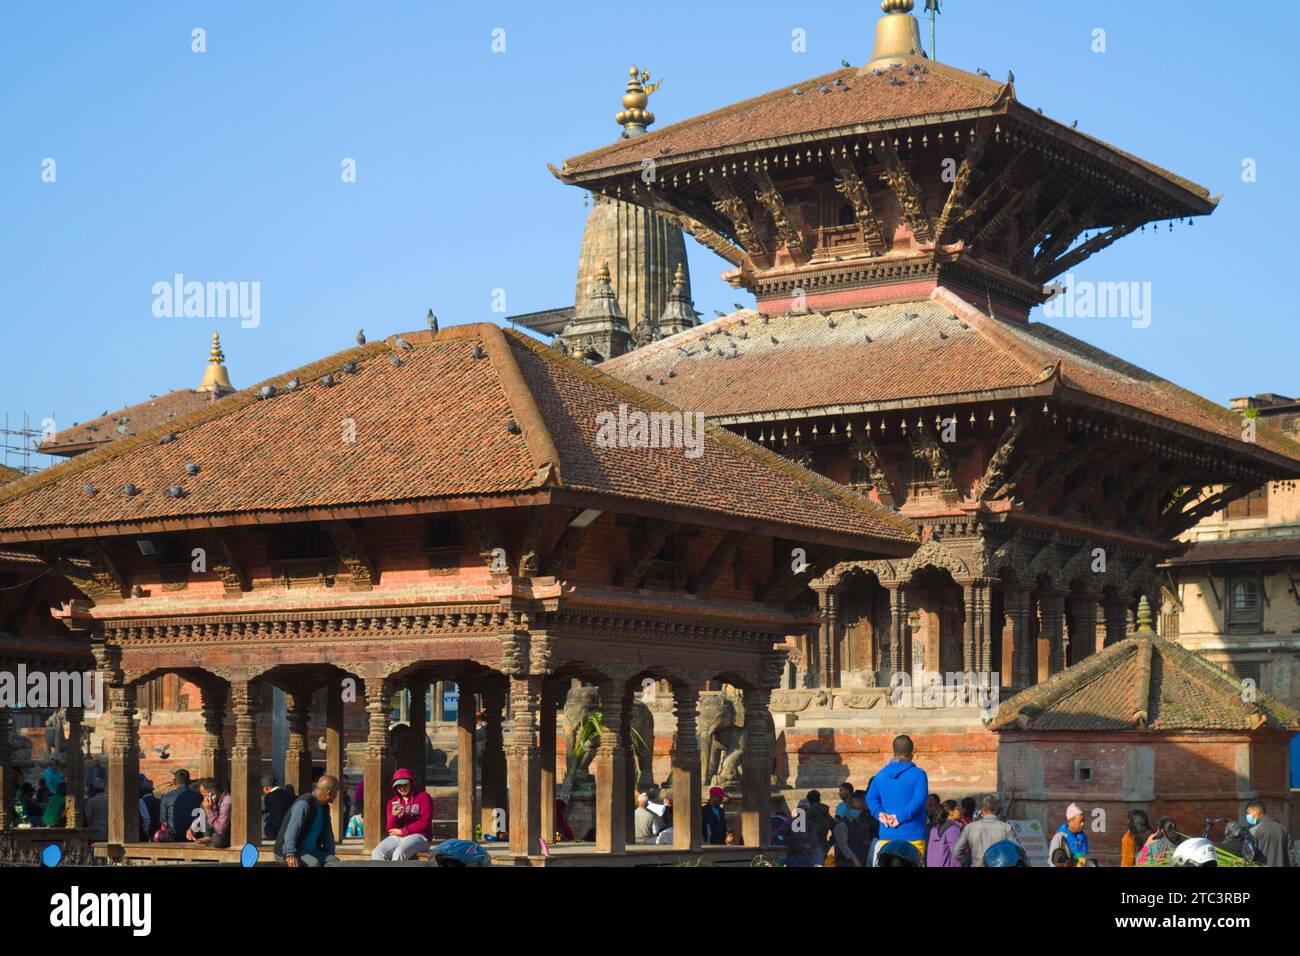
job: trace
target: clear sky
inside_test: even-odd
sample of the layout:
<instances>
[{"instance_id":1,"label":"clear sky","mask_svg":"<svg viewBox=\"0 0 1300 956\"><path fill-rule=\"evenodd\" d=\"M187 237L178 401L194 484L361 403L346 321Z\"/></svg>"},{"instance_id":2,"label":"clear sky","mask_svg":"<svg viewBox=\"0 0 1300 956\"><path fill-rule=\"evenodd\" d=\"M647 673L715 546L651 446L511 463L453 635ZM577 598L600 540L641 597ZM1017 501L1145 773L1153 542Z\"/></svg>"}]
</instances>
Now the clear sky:
<instances>
[{"instance_id":1,"label":"clear sky","mask_svg":"<svg viewBox=\"0 0 1300 956\"><path fill-rule=\"evenodd\" d=\"M13 2L0 7L0 415L54 416L60 428L172 389L199 384L213 330L221 331L231 377L241 387L350 345L359 326L372 338L419 327L429 306L448 324L504 318L491 307L501 289L509 315L572 303L584 194L553 179L545 166L611 141L628 68L634 62L665 81L651 102L660 126L869 57L879 4L870 0L722 3L463 2ZM1228 4L1211 0L946 0L939 21L938 59L1001 79L1013 68L1020 100L1225 195L1217 212L1192 227L1128 237L1075 271L1079 280L1151 282L1151 324L1142 329L1123 319L1061 319L1052 324L1218 401L1262 391L1300 394L1300 299L1288 288L1296 260L1290 233L1300 217L1296 171L1300 149L1292 58L1277 54L1300 27L1296 4ZM152 287L178 273L192 280L260 283L260 325L244 329L238 319L156 317ZM696 307L705 314L749 298L718 279L726 263L688 239ZM192 52L194 28L205 30L207 52ZM1257 162L1257 182L1242 182L1245 159ZM795 29L805 30L807 52L791 50ZM342 182L343 163L355 160L356 182ZM1092 52L1097 28L1105 30L1106 52ZM492 50L496 29L504 30L505 52Z\"/></svg>"}]
</instances>

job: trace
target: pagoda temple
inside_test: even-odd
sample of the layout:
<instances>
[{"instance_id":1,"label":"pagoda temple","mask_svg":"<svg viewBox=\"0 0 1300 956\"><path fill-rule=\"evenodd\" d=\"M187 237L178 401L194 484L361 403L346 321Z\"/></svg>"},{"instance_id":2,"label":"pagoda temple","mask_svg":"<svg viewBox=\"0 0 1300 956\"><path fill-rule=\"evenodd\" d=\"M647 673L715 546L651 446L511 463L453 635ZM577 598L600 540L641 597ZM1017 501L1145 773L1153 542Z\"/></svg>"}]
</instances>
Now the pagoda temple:
<instances>
[{"instance_id":1,"label":"pagoda temple","mask_svg":"<svg viewBox=\"0 0 1300 956\"><path fill-rule=\"evenodd\" d=\"M974 673L1006 694L1028 688L1130 634L1140 597L1161 606L1160 562L1179 550L1178 534L1266 482L1300 475L1300 446L1268 429L1249 442L1237 415L1028 316L1052 295L1051 281L1132 232L1210 214L1218 201L1205 188L1044 115L1020 102L1015 85L932 61L925 54L910 0L885 0L871 59L573 157L552 172L564 183L659 212L731 263L723 278L754 295L758 304L604 362L602 369L823 473L922 524L924 545L905 561L843 562L828 552L813 556L819 575L806 599L816 601L822 625L798 642L799 673L772 706L786 721L787 780L822 785L872 772L895 728L935 726L920 746L960 753L930 778L940 786L993 787L993 745L973 709L964 721L940 694L930 712L890 710L902 690L955 672ZM817 729L841 728L829 747Z\"/></svg>"}]
</instances>

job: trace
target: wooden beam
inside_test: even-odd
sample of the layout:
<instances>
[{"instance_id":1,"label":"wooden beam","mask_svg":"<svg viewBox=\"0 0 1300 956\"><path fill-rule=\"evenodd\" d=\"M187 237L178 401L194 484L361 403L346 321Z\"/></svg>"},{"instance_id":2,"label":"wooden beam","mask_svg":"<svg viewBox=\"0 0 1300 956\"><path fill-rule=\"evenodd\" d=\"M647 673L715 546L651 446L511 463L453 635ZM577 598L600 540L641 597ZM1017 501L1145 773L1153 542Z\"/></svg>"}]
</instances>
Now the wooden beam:
<instances>
[{"instance_id":1,"label":"wooden beam","mask_svg":"<svg viewBox=\"0 0 1300 956\"><path fill-rule=\"evenodd\" d=\"M634 544L628 561L619 571L615 579L616 586L634 589L640 587L651 565L671 536L679 530L680 526L677 522L659 520L648 522L645 532Z\"/></svg>"},{"instance_id":2,"label":"wooden beam","mask_svg":"<svg viewBox=\"0 0 1300 956\"><path fill-rule=\"evenodd\" d=\"M859 175L854 164L845 151L830 154L832 165L837 175L835 182L836 188L852 206L857 223L863 231L863 239L873 256L880 256L888 251L889 245L884 236L882 222L872 206L867 185Z\"/></svg>"},{"instance_id":3,"label":"wooden beam","mask_svg":"<svg viewBox=\"0 0 1300 956\"><path fill-rule=\"evenodd\" d=\"M714 208L731 222L736 235L751 258L760 269L769 269L772 264L772 255L759 236L748 205L737 191L731 179L715 173L707 178L715 197Z\"/></svg>"},{"instance_id":4,"label":"wooden beam","mask_svg":"<svg viewBox=\"0 0 1300 956\"><path fill-rule=\"evenodd\" d=\"M1032 495L1026 503L1026 507L1035 507L1046 503L1052 494L1081 468L1087 465L1095 452L1095 444L1089 441L1085 441L1072 450L1047 477L1039 480Z\"/></svg>"},{"instance_id":5,"label":"wooden beam","mask_svg":"<svg viewBox=\"0 0 1300 956\"><path fill-rule=\"evenodd\" d=\"M1000 437L997 449L990 458L982 476L977 482L972 492L973 499L977 501L988 500L996 490L1001 489L1006 484L1009 467L1019 445L1020 440L1031 417L1025 414L1017 423L1008 425Z\"/></svg>"},{"instance_id":6,"label":"wooden beam","mask_svg":"<svg viewBox=\"0 0 1300 956\"><path fill-rule=\"evenodd\" d=\"M994 119L986 119L977 126L975 137L971 142L953 183L934 229L935 256L937 256L955 216L963 208L969 188L991 137L995 123Z\"/></svg>"},{"instance_id":7,"label":"wooden beam","mask_svg":"<svg viewBox=\"0 0 1300 956\"><path fill-rule=\"evenodd\" d=\"M789 254L796 264L803 265L809 260L797 230L792 226L783 198L765 169L756 163L750 170L750 175L756 186L756 198L768 212L772 220L777 237L786 247Z\"/></svg>"},{"instance_id":8,"label":"wooden beam","mask_svg":"<svg viewBox=\"0 0 1300 956\"><path fill-rule=\"evenodd\" d=\"M378 578L372 563L353 526L347 521L321 522L322 527L330 537L339 558L351 575L352 580L350 588L353 591L370 591Z\"/></svg>"},{"instance_id":9,"label":"wooden beam","mask_svg":"<svg viewBox=\"0 0 1300 956\"><path fill-rule=\"evenodd\" d=\"M1145 215L1114 226L1106 232L1099 234L1058 259L1043 263L1034 270L1034 281L1045 282L1063 272L1067 271L1135 230L1149 220Z\"/></svg>"},{"instance_id":10,"label":"wooden beam","mask_svg":"<svg viewBox=\"0 0 1300 956\"><path fill-rule=\"evenodd\" d=\"M690 593L699 594L707 592L726 569L732 565L744 539L739 532L730 532L720 540L687 585L687 589Z\"/></svg>"},{"instance_id":11,"label":"wooden beam","mask_svg":"<svg viewBox=\"0 0 1300 956\"><path fill-rule=\"evenodd\" d=\"M571 566L590 525L596 522L591 522L581 526L576 526L571 523L567 524L560 538L542 564L543 574L547 576L558 576ZM575 512L574 517L581 513Z\"/></svg>"},{"instance_id":12,"label":"wooden beam","mask_svg":"<svg viewBox=\"0 0 1300 956\"><path fill-rule=\"evenodd\" d=\"M1050 433L1047 437L1016 469L1009 478L988 496L988 500L998 500L1012 496L1030 475L1034 474L1046 464L1061 459L1067 452L1061 446L1063 440L1062 431L1058 429Z\"/></svg>"},{"instance_id":13,"label":"wooden beam","mask_svg":"<svg viewBox=\"0 0 1300 956\"><path fill-rule=\"evenodd\" d=\"M957 217L956 224L961 227L970 224L1000 195L1002 191L1016 181L1019 166L1031 152L1031 147L1025 146L988 181L981 192Z\"/></svg>"},{"instance_id":14,"label":"wooden beam","mask_svg":"<svg viewBox=\"0 0 1300 956\"><path fill-rule=\"evenodd\" d=\"M1015 272L1028 261L1034 251L1068 214L1071 205L1084 187L1084 182L1078 182L1070 189L1056 206L1021 243L1011 258L1009 264L1011 271Z\"/></svg>"},{"instance_id":15,"label":"wooden beam","mask_svg":"<svg viewBox=\"0 0 1300 956\"><path fill-rule=\"evenodd\" d=\"M125 580L99 543L93 540L84 540L76 545L54 544L48 546L44 553L46 560L61 574L95 603L114 603L122 600L128 595Z\"/></svg>"},{"instance_id":16,"label":"wooden beam","mask_svg":"<svg viewBox=\"0 0 1300 956\"><path fill-rule=\"evenodd\" d=\"M886 136L875 148L883 162L885 171L880 177L894 193L898 201L902 218L908 225L913 234L920 242L928 244L934 241L934 225L925 210L923 196L919 186L904 165L892 144Z\"/></svg>"}]
</instances>

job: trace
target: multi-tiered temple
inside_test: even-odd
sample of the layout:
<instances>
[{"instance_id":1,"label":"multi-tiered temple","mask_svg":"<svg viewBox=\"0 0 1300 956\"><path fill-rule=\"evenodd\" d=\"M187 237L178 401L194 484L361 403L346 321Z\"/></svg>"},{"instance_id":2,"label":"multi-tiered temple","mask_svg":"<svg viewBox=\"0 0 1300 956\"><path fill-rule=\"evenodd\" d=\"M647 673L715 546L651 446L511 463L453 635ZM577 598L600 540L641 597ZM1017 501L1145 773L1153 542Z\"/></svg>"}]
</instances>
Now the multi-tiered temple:
<instances>
[{"instance_id":1,"label":"multi-tiered temple","mask_svg":"<svg viewBox=\"0 0 1300 956\"><path fill-rule=\"evenodd\" d=\"M908 561L856 563L818 554L821 630L803 642L800 683L780 699L794 721L833 726L856 710L875 709L898 676L967 671L991 673L1005 690L1025 688L1126 635L1141 596L1160 607L1159 561L1177 549L1176 534L1268 480L1300 473L1300 448L1264 430L1243 442L1243 423L1224 409L1028 317L1052 292L1047 284L1132 231L1160 228L1212 212L1217 202L1204 188L1045 116L1018 100L1016 86L933 62L924 55L910 0L887 0L873 59L569 159L555 174L565 182L660 212L732 263L726 279L756 296L758 309L746 309L605 363L603 369L799 460L922 523L926 543ZM955 777L992 783L992 762L986 754ZM786 733L792 768L813 755L812 742Z\"/></svg>"}]
</instances>

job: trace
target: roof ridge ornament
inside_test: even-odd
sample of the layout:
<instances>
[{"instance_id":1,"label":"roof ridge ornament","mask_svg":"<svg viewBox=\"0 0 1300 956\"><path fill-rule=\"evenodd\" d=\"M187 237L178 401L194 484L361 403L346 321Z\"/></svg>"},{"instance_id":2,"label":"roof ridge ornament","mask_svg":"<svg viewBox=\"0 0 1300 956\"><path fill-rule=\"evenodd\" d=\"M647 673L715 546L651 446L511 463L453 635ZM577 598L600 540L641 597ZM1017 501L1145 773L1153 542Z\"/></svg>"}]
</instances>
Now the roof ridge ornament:
<instances>
[{"instance_id":1,"label":"roof ridge ornament","mask_svg":"<svg viewBox=\"0 0 1300 956\"><path fill-rule=\"evenodd\" d=\"M219 333L214 331L212 335L212 342L208 365L205 370L202 382L195 391L213 393L218 397L222 395L236 391L230 380L228 373L224 365L224 354L220 346Z\"/></svg>"},{"instance_id":2,"label":"roof ridge ornament","mask_svg":"<svg viewBox=\"0 0 1300 956\"><path fill-rule=\"evenodd\" d=\"M646 109L650 97L662 84L662 80L652 84L647 83L651 75L649 71L641 71L634 64L629 71L629 80L622 101L624 109L616 114L615 120L624 127L623 137L627 138L644 134L646 130L655 120L654 114Z\"/></svg>"},{"instance_id":3,"label":"roof ridge ornament","mask_svg":"<svg viewBox=\"0 0 1300 956\"><path fill-rule=\"evenodd\" d=\"M881 68L903 63L909 56L927 57L922 43L919 23L911 13L914 5L913 0L882 0L881 8L885 15L877 21L875 45L871 59L864 69Z\"/></svg>"}]
</instances>

